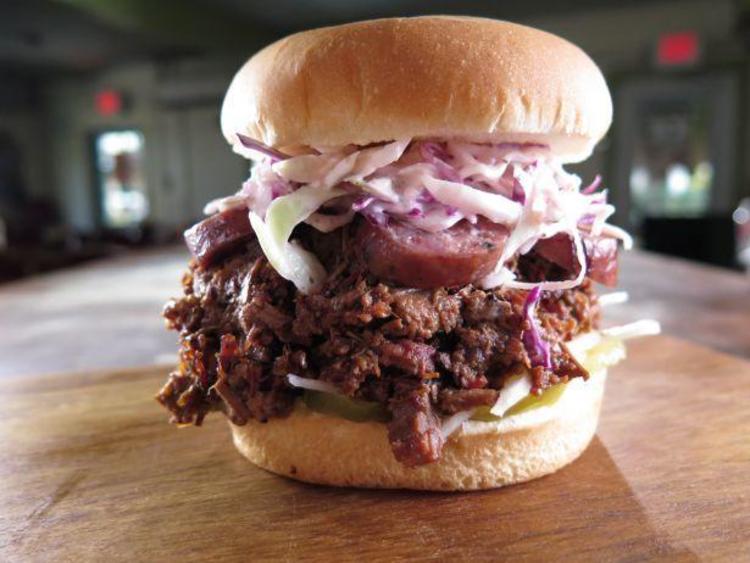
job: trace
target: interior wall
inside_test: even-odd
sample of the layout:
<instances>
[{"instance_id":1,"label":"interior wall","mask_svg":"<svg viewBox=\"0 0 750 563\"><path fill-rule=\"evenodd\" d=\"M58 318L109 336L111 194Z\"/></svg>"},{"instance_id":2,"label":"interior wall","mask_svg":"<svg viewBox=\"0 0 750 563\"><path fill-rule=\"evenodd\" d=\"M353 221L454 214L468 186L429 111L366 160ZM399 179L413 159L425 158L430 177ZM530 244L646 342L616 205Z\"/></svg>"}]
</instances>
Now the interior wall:
<instances>
[{"instance_id":1,"label":"interior wall","mask_svg":"<svg viewBox=\"0 0 750 563\"><path fill-rule=\"evenodd\" d=\"M736 21L737 3L733 0L683 0L679 1L644 2L633 5L623 2L622 6L615 8L595 9L530 19L527 23L566 38L581 47L601 66L605 73L609 73L649 66L653 59L654 47L659 36L664 33L691 30L697 31L705 41L722 40L730 36Z\"/></svg>"},{"instance_id":2,"label":"interior wall","mask_svg":"<svg viewBox=\"0 0 750 563\"><path fill-rule=\"evenodd\" d=\"M141 130L145 139L145 158L147 193L150 203L150 222L158 227L178 229L200 216L203 205L209 200L236 191L247 174L247 162L230 151L219 130L219 112L224 89L231 78L231 66L219 60L208 66L203 60L192 65L188 60L173 64L143 63L121 66L95 76L70 78L54 82L47 91L51 137L55 196L68 223L80 232L96 230L98 214L91 161L91 137L93 133L111 128L135 128ZM127 108L118 115L105 117L95 112L95 94L104 88L121 91L127 100Z\"/></svg>"},{"instance_id":3,"label":"interior wall","mask_svg":"<svg viewBox=\"0 0 750 563\"><path fill-rule=\"evenodd\" d=\"M50 185L54 178L49 161L49 137L46 133L44 114L29 109L13 110L0 110L0 132L6 133L12 138L19 148L21 161L21 173L27 197L34 199L47 197Z\"/></svg>"},{"instance_id":4,"label":"interior wall","mask_svg":"<svg viewBox=\"0 0 750 563\"><path fill-rule=\"evenodd\" d=\"M219 125L219 101L210 101L176 108L163 109L159 117L159 126L163 136L161 171L163 175L159 190L151 195L158 213L153 215L160 225L175 228L183 226L202 216L202 211L208 201L234 193L249 174L249 162L233 153L222 136Z\"/></svg>"},{"instance_id":5,"label":"interior wall","mask_svg":"<svg viewBox=\"0 0 750 563\"><path fill-rule=\"evenodd\" d=\"M148 64L123 66L97 76L68 78L53 83L46 92L52 143L51 153L55 177L54 189L61 210L68 223L80 232L92 231L96 228L98 214L93 184L91 154L91 135L97 131L110 128L138 128L145 135L146 165L146 175L149 191L159 189L160 133L155 126L154 87L154 67ZM128 95L128 109L120 115L104 117L95 112L95 94L101 89L117 89Z\"/></svg>"}]
</instances>

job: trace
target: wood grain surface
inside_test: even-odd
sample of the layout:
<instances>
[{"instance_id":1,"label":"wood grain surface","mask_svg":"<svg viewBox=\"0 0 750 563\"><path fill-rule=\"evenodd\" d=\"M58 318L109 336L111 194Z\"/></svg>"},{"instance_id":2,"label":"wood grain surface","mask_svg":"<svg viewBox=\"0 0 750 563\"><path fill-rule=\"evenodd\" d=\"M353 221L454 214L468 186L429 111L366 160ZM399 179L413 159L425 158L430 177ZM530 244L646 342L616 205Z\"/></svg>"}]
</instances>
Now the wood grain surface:
<instances>
[{"instance_id":1,"label":"wood grain surface","mask_svg":"<svg viewBox=\"0 0 750 563\"><path fill-rule=\"evenodd\" d=\"M750 363L666 336L632 343L627 362L613 370L608 385L600 431L580 460L550 477L506 489L468 494L450 494L335 489L306 485L276 477L251 466L233 450L225 421L212 415L203 429L171 427L152 396L165 374L155 369L97 374L5 380L0 398L0 561L160 560L348 560L465 559L584 560L746 560L750 554L750 411L746 403L750 389Z\"/></svg>"}]
</instances>

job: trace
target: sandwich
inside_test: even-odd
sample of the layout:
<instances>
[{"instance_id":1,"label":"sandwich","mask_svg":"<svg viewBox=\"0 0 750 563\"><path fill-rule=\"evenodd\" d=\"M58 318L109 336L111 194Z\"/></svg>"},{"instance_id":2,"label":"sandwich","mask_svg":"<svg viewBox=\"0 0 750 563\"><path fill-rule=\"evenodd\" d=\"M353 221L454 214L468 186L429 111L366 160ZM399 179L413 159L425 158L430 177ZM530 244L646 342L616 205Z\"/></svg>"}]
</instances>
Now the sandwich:
<instances>
[{"instance_id":1,"label":"sandwich","mask_svg":"<svg viewBox=\"0 0 750 563\"><path fill-rule=\"evenodd\" d=\"M169 327L180 333L180 361L157 396L178 425L200 425L213 410L225 414L238 452L263 469L299 480L329 485L457 491L491 488L530 480L556 471L581 455L595 433L608 368L624 358L623 339L659 330L651 321L610 329L600 328L601 307L624 299L621 293L597 294L616 284L618 248L633 244L627 233L607 221L614 212L599 178L584 182L564 166L586 159L611 125L612 103L606 83L596 64L579 48L549 33L507 22L468 17L432 16L373 20L297 33L266 47L247 61L231 82L221 110L221 130L234 151L252 162L249 178L236 193L207 204L206 218L186 231L185 240L193 258L183 279L183 296L169 302L163 313Z\"/></svg>"}]
</instances>

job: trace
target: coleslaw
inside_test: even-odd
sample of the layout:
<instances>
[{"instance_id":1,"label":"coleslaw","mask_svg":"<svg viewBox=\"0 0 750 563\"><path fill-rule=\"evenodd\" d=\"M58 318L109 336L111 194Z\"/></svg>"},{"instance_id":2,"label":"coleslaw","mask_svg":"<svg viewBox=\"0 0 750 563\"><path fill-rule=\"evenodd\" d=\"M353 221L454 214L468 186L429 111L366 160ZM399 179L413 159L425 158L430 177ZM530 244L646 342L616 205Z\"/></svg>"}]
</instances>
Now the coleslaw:
<instances>
[{"instance_id":1,"label":"coleslaw","mask_svg":"<svg viewBox=\"0 0 750 563\"><path fill-rule=\"evenodd\" d=\"M313 291L325 280L325 271L317 258L288 240L294 227L303 221L324 233L347 224L359 213L380 226L396 220L430 232L444 231L464 219L474 224L481 217L509 227L510 233L502 255L492 273L479 282L486 289L502 286L524 289L558 290L578 286L586 275L586 263L582 234L619 238L627 248L632 244L630 237L622 230L606 222L615 208L606 202L606 191L598 191L600 178L582 189L580 177L566 171L547 146L533 143L474 143L457 140L402 140L365 147L319 147L306 154L291 156L243 136L238 136L244 154L255 161L250 177L236 194L212 202L205 207L208 214L240 206L248 207L253 228L271 265L302 292ZM531 283L517 281L508 265L515 256L529 252L539 240L549 238L560 233L567 234L573 242L578 266L575 278Z\"/></svg>"}]
</instances>

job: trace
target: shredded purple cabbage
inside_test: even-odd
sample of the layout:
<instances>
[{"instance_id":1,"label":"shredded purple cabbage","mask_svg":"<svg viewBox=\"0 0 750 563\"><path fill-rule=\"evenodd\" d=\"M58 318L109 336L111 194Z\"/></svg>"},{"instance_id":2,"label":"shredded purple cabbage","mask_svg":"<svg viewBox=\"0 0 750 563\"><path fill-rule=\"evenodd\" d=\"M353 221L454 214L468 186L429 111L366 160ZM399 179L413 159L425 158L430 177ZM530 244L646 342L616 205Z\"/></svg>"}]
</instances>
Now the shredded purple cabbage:
<instances>
[{"instance_id":1,"label":"shredded purple cabbage","mask_svg":"<svg viewBox=\"0 0 750 563\"><path fill-rule=\"evenodd\" d=\"M420 153L423 159L434 166L440 179L456 182L460 182L462 179L456 169L445 161L448 156L440 145L435 142L424 142L419 145Z\"/></svg>"},{"instance_id":2,"label":"shredded purple cabbage","mask_svg":"<svg viewBox=\"0 0 750 563\"><path fill-rule=\"evenodd\" d=\"M537 306L541 296L541 289L537 286L530 291L524 304L524 315L528 323L530 328L522 333L522 339L528 355L533 367L542 366L546 368L552 368L549 344L541 337L539 325L535 314Z\"/></svg>"},{"instance_id":3,"label":"shredded purple cabbage","mask_svg":"<svg viewBox=\"0 0 750 563\"><path fill-rule=\"evenodd\" d=\"M597 175L591 183L591 184L586 187L581 189L581 193L588 195L594 193L601 183L601 176Z\"/></svg>"},{"instance_id":4,"label":"shredded purple cabbage","mask_svg":"<svg viewBox=\"0 0 750 563\"><path fill-rule=\"evenodd\" d=\"M286 160L291 157L284 153L266 145L243 134L237 133L237 136L243 146L247 148L263 154L269 157L274 161Z\"/></svg>"},{"instance_id":5,"label":"shredded purple cabbage","mask_svg":"<svg viewBox=\"0 0 750 563\"><path fill-rule=\"evenodd\" d=\"M359 199L352 204L352 210L356 212L360 212L376 200L374 197L365 197Z\"/></svg>"},{"instance_id":6,"label":"shredded purple cabbage","mask_svg":"<svg viewBox=\"0 0 750 563\"><path fill-rule=\"evenodd\" d=\"M365 203L359 212L372 224L383 227L388 225L389 221L389 216L382 210L382 205L375 201L375 197L371 199L373 200ZM353 204L353 209L356 211Z\"/></svg>"},{"instance_id":7,"label":"shredded purple cabbage","mask_svg":"<svg viewBox=\"0 0 750 563\"><path fill-rule=\"evenodd\" d=\"M281 181L278 181L270 183L271 193L271 199L274 200L281 196L286 195L289 191L289 186Z\"/></svg>"},{"instance_id":8,"label":"shredded purple cabbage","mask_svg":"<svg viewBox=\"0 0 750 563\"><path fill-rule=\"evenodd\" d=\"M526 195L524 190L520 183L517 179L514 179L513 189L512 196L512 200L524 205L526 201Z\"/></svg>"}]
</instances>

